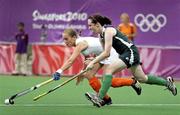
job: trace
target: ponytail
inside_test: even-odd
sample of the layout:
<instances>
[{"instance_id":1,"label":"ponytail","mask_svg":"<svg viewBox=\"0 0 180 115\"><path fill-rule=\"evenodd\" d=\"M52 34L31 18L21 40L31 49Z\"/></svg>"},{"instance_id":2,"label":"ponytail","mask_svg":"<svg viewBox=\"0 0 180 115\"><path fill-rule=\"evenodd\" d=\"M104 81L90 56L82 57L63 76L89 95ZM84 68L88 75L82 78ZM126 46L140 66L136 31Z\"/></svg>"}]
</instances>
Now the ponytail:
<instances>
[{"instance_id":1,"label":"ponytail","mask_svg":"<svg viewBox=\"0 0 180 115\"><path fill-rule=\"evenodd\" d=\"M101 26L107 25L111 25L111 21L108 17L99 15L97 14L98 15L93 15L88 18L89 19L90 19L93 21L91 22L95 24L100 23Z\"/></svg>"},{"instance_id":2,"label":"ponytail","mask_svg":"<svg viewBox=\"0 0 180 115\"><path fill-rule=\"evenodd\" d=\"M111 21L108 17L104 16L103 19L104 21L104 25L111 25L112 22Z\"/></svg>"}]
</instances>

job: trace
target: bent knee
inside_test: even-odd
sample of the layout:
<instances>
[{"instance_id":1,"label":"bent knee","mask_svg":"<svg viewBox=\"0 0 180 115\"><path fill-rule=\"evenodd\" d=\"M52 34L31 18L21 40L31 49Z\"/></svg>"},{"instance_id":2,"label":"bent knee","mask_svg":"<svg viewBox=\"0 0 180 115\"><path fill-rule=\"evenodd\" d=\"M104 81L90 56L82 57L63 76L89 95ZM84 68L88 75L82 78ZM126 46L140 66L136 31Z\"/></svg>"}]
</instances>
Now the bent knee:
<instances>
[{"instance_id":1,"label":"bent knee","mask_svg":"<svg viewBox=\"0 0 180 115\"><path fill-rule=\"evenodd\" d=\"M141 77L136 77L136 81L137 80L142 83L143 83L147 82L148 78L147 76L143 76Z\"/></svg>"},{"instance_id":2,"label":"bent knee","mask_svg":"<svg viewBox=\"0 0 180 115\"><path fill-rule=\"evenodd\" d=\"M114 71L112 69L107 67L104 71L104 74L113 74Z\"/></svg>"}]
</instances>

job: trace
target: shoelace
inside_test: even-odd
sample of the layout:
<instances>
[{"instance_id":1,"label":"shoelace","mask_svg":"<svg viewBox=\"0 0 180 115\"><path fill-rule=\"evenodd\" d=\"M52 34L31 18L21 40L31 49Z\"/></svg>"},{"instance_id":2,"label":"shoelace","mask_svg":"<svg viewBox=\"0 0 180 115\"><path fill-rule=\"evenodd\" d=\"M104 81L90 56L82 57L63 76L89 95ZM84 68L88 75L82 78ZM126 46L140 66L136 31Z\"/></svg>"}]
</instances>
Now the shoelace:
<instances>
[{"instance_id":1,"label":"shoelace","mask_svg":"<svg viewBox=\"0 0 180 115\"><path fill-rule=\"evenodd\" d=\"M174 87L173 82L172 84L169 80L168 82L168 83L167 87L163 90L170 90L171 91Z\"/></svg>"}]
</instances>

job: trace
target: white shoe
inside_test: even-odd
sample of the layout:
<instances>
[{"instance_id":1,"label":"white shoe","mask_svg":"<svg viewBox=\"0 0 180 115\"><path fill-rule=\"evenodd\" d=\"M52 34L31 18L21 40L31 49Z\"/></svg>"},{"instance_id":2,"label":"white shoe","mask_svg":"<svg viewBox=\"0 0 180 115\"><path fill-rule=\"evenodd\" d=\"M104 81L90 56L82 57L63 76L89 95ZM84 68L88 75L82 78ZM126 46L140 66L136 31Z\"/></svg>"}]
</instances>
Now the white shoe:
<instances>
[{"instance_id":1,"label":"white shoe","mask_svg":"<svg viewBox=\"0 0 180 115\"><path fill-rule=\"evenodd\" d=\"M168 81L167 88L170 92L171 91L174 96L178 95L177 94L177 89L174 83L174 82L173 78L169 76L168 78L167 76L167 83Z\"/></svg>"},{"instance_id":2,"label":"white shoe","mask_svg":"<svg viewBox=\"0 0 180 115\"><path fill-rule=\"evenodd\" d=\"M105 100L103 100L96 94L86 92L85 95L88 100L92 102L94 106L99 107L103 106L105 102L103 101Z\"/></svg>"}]
</instances>

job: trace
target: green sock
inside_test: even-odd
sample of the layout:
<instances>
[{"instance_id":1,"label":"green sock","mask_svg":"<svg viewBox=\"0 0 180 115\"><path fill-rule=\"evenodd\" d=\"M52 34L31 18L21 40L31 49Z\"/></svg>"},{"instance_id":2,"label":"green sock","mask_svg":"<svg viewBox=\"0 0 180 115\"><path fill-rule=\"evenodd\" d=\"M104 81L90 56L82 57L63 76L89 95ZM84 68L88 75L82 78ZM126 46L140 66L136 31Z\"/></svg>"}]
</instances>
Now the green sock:
<instances>
[{"instance_id":1,"label":"green sock","mask_svg":"<svg viewBox=\"0 0 180 115\"><path fill-rule=\"evenodd\" d=\"M99 95L102 100L103 99L111 85L112 77L112 75L110 74L106 75L104 75L104 78L101 89L100 88Z\"/></svg>"},{"instance_id":2,"label":"green sock","mask_svg":"<svg viewBox=\"0 0 180 115\"><path fill-rule=\"evenodd\" d=\"M164 79L160 77L152 75L147 75L148 77L148 79L146 83L148 84L152 84L164 86L167 86L167 81Z\"/></svg>"}]
</instances>

